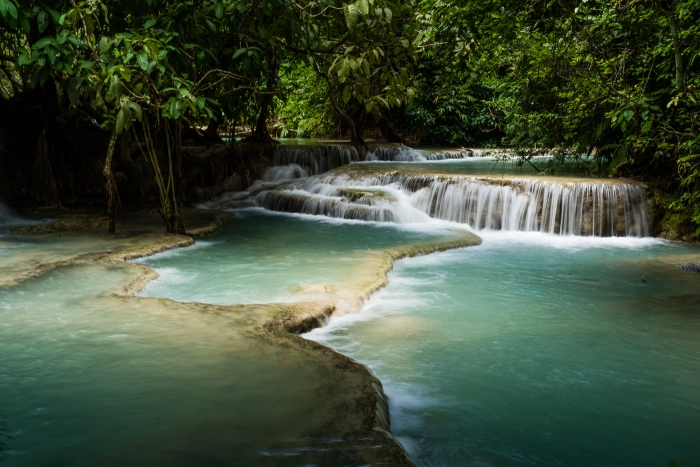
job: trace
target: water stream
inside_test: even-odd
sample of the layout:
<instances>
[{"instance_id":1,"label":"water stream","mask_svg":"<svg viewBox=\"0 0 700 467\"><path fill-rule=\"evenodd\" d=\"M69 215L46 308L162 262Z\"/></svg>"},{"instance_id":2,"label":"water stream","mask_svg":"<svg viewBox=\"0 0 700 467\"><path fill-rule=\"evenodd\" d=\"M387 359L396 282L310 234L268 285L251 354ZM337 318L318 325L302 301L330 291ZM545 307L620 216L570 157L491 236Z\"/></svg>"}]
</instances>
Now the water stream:
<instances>
[{"instance_id":1,"label":"water stream","mask_svg":"<svg viewBox=\"0 0 700 467\"><path fill-rule=\"evenodd\" d=\"M331 317L327 325L304 335L371 366L389 396L393 431L419 466L603 465L700 465L700 273L673 267L683 257L700 257L700 248L650 238L644 188L633 182L573 177L536 177L517 167L495 174L487 170L494 161L484 153L426 151L418 154L395 147L371 153L375 162L357 163L351 149L330 144L336 149L283 148L275 167L245 192L226 195L206 205L236 213L219 232L188 247L139 260L161 274L135 300L111 295L135 274L129 267L89 266L65 268L0 291L0 414L14 437L4 455L7 465L181 465L231 463L254 465L357 465L357 461L327 444L371 448L371 440L333 440L317 428L343 419L342 408L329 405L340 388L317 376L336 372L304 363L286 347L255 344L250 328L260 317L177 307L156 298L221 305L344 299L342 292L376 273L380 249L436 241L469 228L483 237L483 245L397 261L388 286L346 314ZM44 254L62 258L82 240L34 239L9 235L0 239L0 263L9 274ZM0 224L13 221L0 206Z\"/></svg>"},{"instance_id":2,"label":"water stream","mask_svg":"<svg viewBox=\"0 0 700 467\"><path fill-rule=\"evenodd\" d=\"M667 255L699 252L696 248L643 239L586 239L538 234L484 233L482 246L400 261L390 276L390 285L371 298L361 313L332 319L327 327L313 331L307 336L368 364L384 383L390 402L394 432L419 466L605 465L610 466L668 465L675 460L689 466L700 462L700 339L700 275L671 268L661 259Z\"/></svg>"}]
</instances>

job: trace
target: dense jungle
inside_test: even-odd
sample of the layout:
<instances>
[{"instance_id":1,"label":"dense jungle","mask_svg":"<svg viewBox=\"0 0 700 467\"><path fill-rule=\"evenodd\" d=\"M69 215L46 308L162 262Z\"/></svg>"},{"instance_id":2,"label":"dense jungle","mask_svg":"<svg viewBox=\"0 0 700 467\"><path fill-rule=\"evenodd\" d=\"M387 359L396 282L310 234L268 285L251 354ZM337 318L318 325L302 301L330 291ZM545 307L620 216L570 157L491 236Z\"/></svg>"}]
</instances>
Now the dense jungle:
<instances>
[{"instance_id":1,"label":"dense jungle","mask_svg":"<svg viewBox=\"0 0 700 467\"><path fill-rule=\"evenodd\" d=\"M598 175L638 179L648 183L651 207L669 238L697 239L700 230L700 62L700 4L692 0L482 0L359 0L350 3L339 0L0 0L0 201L19 209L101 207L109 214L109 232L115 231L119 207L135 204L159 210L168 232L184 233L180 208L247 186L271 166L278 137L347 139L364 155L373 141L426 146L509 148L507 155L527 166L537 154L554 154L548 164L535 169L552 173L562 161L586 158L587 170Z\"/></svg>"}]
</instances>

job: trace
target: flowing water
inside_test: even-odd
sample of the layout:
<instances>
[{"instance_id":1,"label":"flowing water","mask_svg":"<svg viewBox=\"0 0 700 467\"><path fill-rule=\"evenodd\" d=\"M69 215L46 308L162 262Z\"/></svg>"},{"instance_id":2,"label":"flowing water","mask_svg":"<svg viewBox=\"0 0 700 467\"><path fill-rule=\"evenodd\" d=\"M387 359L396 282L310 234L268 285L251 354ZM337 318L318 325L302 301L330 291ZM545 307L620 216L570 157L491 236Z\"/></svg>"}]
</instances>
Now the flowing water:
<instances>
[{"instance_id":1,"label":"flowing water","mask_svg":"<svg viewBox=\"0 0 700 467\"><path fill-rule=\"evenodd\" d=\"M0 288L0 432L11 435L0 455L4 465L231 465L358 465L363 451L376 452L376 442L366 435L360 439L338 437L348 409L337 396L344 390L342 375L311 349L291 348L253 332L268 318L264 311L192 309L159 300L112 296L134 277L133 266L67 266L11 287ZM144 260L163 275L142 294L221 304L299 300L305 285L343 283L365 264L369 250L437 238L432 231L414 231L364 223L350 224L329 220L315 221L252 210L239 212L221 231L190 248L163 253ZM102 245L98 240L90 244L85 238L11 236L3 238L0 263L4 266L35 251L55 260Z\"/></svg>"},{"instance_id":2,"label":"flowing water","mask_svg":"<svg viewBox=\"0 0 700 467\"><path fill-rule=\"evenodd\" d=\"M665 255L699 252L697 248L644 239L592 239L521 233L485 233L481 246L400 261L390 276L390 285L372 297L361 313L332 319L328 326L306 335L369 365L382 382L389 397L393 431L419 466L472 465L476 466L559 465L651 466L700 464L700 274L670 268L662 259Z\"/></svg>"},{"instance_id":3,"label":"flowing water","mask_svg":"<svg viewBox=\"0 0 700 467\"><path fill-rule=\"evenodd\" d=\"M14 224L16 222L17 218L11 209L4 204L0 203L0 233L9 226Z\"/></svg>"},{"instance_id":4,"label":"flowing water","mask_svg":"<svg viewBox=\"0 0 700 467\"><path fill-rule=\"evenodd\" d=\"M444 174L439 172L419 174L409 168L386 167L369 164L353 164L316 176L304 178L305 172L296 165L285 168L276 167L268 179L253 185L248 191L218 200L213 206L224 209L245 206L261 206L270 210L357 220L404 223L426 222L433 218L469 225L478 230L535 231L568 235L603 236L632 236L643 237L649 235L645 190L639 185L611 180L600 180L561 178L494 177Z\"/></svg>"},{"instance_id":5,"label":"flowing water","mask_svg":"<svg viewBox=\"0 0 700 467\"><path fill-rule=\"evenodd\" d=\"M253 314L211 312L176 307L159 301L112 297L110 293L128 281L132 275L124 268L94 266L63 268L34 280L0 291L0 422L13 439L1 439L7 445L1 455L6 466L101 465L228 465L232 460L243 465L294 465L298 462L323 460L331 465L341 461L333 449L344 440L322 440L333 436L317 428L343 412L330 404L329 391L339 390L322 377L308 357L248 336Z\"/></svg>"},{"instance_id":6,"label":"flowing water","mask_svg":"<svg viewBox=\"0 0 700 467\"><path fill-rule=\"evenodd\" d=\"M386 288L373 295L360 312L332 317L326 326L305 335L371 366L390 398L392 430L420 466L465 465L700 465L700 276L684 258L700 256L700 248L650 238L644 189L635 183L585 178L535 177L524 168L512 167L494 174L489 153L461 151L412 151L396 147L371 152L372 163L358 163L352 150L331 143L322 150L288 147L279 153L278 165L245 192L227 195L208 206L234 210L236 216L217 233L191 247L139 260L161 273L140 295L214 304L288 302L327 298L326 290L340 290L373 273L377 249L439 240L459 229L472 228L483 238L483 245L398 261ZM337 440L317 429L344 417L329 395L344 390L317 376L325 371L282 346L257 344L250 330L258 316L190 308L151 298L120 298L110 294L134 277L133 266L72 266L0 291L0 416L12 437L3 455L7 465L225 465L233 459L240 465L357 465L357 461L329 445L371 447L371 440ZM4 236L0 241L0 265L9 269L44 252L59 258L75 250L75 241Z\"/></svg>"},{"instance_id":7,"label":"flowing water","mask_svg":"<svg viewBox=\"0 0 700 467\"><path fill-rule=\"evenodd\" d=\"M302 216L285 216L260 210L241 210L218 232L190 248L165 252L139 261L157 270L161 276L159 280L150 283L141 295L146 296L165 297L184 302L199 302L223 305L298 301L306 298L301 292L315 284L342 286L368 260L362 253L383 248L425 241L445 233L444 229L399 228L378 224L337 222L331 219L314 219Z\"/></svg>"}]
</instances>

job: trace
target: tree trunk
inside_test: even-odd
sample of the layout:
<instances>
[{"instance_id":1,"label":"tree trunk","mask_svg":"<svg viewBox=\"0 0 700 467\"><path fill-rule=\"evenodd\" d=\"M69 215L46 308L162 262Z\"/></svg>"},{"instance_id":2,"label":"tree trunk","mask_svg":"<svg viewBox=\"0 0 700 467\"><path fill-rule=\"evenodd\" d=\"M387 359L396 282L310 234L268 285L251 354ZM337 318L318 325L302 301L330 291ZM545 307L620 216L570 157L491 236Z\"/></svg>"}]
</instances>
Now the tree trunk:
<instances>
[{"instance_id":1,"label":"tree trunk","mask_svg":"<svg viewBox=\"0 0 700 467\"><path fill-rule=\"evenodd\" d=\"M675 62L676 86L676 90L679 91L685 89L685 73L682 54L682 47L680 42L679 33L675 12L675 1L670 6L664 9L665 14L670 27L673 44Z\"/></svg>"},{"instance_id":2,"label":"tree trunk","mask_svg":"<svg viewBox=\"0 0 700 467\"><path fill-rule=\"evenodd\" d=\"M389 143L394 143L405 144L406 142L391 126L387 120L387 119L380 115L378 116L373 114L376 122L383 134L388 144Z\"/></svg>"},{"instance_id":3,"label":"tree trunk","mask_svg":"<svg viewBox=\"0 0 700 467\"><path fill-rule=\"evenodd\" d=\"M271 112L274 95L279 80L280 60L278 54L275 49L271 49L269 53L269 67L265 93L262 97L260 113L255 128L250 137L245 140L252 142L273 143L274 141L269 132L267 126L267 121Z\"/></svg>"},{"instance_id":4,"label":"tree trunk","mask_svg":"<svg viewBox=\"0 0 700 467\"><path fill-rule=\"evenodd\" d=\"M217 110L215 118L210 119L207 128L202 132L206 146L225 143L219 135L219 129L220 125L224 118L223 114L221 110ZM181 119L177 120L180 121Z\"/></svg>"},{"instance_id":5,"label":"tree trunk","mask_svg":"<svg viewBox=\"0 0 700 467\"><path fill-rule=\"evenodd\" d=\"M103 171L103 173L106 179L106 186L108 201L108 217L109 221L108 226L108 235L114 235L116 230L116 223L115 214L116 204L118 200L118 194L117 187L111 167L117 137L116 128L112 132L108 146L105 164Z\"/></svg>"},{"instance_id":6,"label":"tree trunk","mask_svg":"<svg viewBox=\"0 0 700 467\"><path fill-rule=\"evenodd\" d=\"M153 138L150 129L146 115L145 114L142 123L146 147L146 151L144 151L139 142L139 147L144 156L150 163L153 169L155 182L158 187L161 207L160 208L160 213L164 221L166 233L180 234L184 235L186 232L183 224L181 220L177 201L173 165L173 147L167 121L165 129L168 164L167 184L163 176Z\"/></svg>"},{"instance_id":7,"label":"tree trunk","mask_svg":"<svg viewBox=\"0 0 700 467\"><path fill-rule=\"evenodd\" d=\"M364 128L368 115L367 111L359 110L351 119L353 123L351 129L351 144L356 147L362 159L365 159L370 149L364 139Z\"/></svg>"},{"instance_id":8,"label":"tree trunk","mask_svg":"<svg viewBox=\"0 0 700 467\"><path fill-rule=\"evenodd\" d=\"M57 189L49 154L47 138L47 128L44 126L38 138L35 153L35 158L33 168L32 190L36 201L48 206L57 204Z\"/></svg>"}]
</instances>

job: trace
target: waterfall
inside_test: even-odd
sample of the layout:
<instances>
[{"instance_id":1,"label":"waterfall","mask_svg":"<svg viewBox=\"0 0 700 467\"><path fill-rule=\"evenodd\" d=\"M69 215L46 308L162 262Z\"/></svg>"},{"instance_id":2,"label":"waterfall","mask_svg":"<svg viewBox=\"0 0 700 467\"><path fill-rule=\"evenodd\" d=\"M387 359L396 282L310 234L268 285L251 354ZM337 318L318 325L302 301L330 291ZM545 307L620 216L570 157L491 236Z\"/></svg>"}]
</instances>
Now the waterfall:
<instances>
[{"instance_id":1,"label":"waterfall","mask_svg":"<svg viewBox=\"0 0 700 467\"><path fill-rule=\"evenodd\" d=\"M417 192L413 201L414 206L433 217L467 224L476 229L523 231L535 231L553 234L593 236L634 236L641 237L649 235L645 190L637 185L612 183L562 182L538 180L480 180L455 177L448 180L434 180L425 188Z\"/></svg>"},{"instance_id":2,"label":"waterfall","mask_svg":"<svg viewBox=\"0 0 700 467\"><path fill-rule=\"evenodd\" d=\"M382 161L405 162L421 162L447 160L455 160L476 157L484 157L490 154L486 151L480 150L465 149L459 150L436 150L418 151L408 147L402 146L381 146L373 149L367 154L367 161Z\"/></svg>"},{"instance_id":3,"label":"waterfall","mask_svg":"<svg viewBox=\"0 0 700 467\"><path fill-rule=\"evenodd\" d=\"M0 228L4 225L10 225L16 222L18 219L11 209L4 204L0 203Z\"/></svg>"},{"instance_id":4,"label":"waterfall","mask_svg":"<svg viewBox=\"0 0 700 467\"><path fill-rule=\"evenodd\" d=\"M427 160L420 152L408 147L395 145L393 146L379 146L372 149L367 155L366 161L384 161L407 162L418 162Z\"/></svg>"},{"instance_id":5,"label":"waterfall","mask_svg":"<svg viewBox=\"0 0 700 467\"><path fill-rule=\"evenodd\" d=\"M277 182L286 180L290 180L302 178L307 178L309 174L306 169L296 164L291 164L289 165L278 166L267 170L262 179L265 182Z\"/></svg>"},{"instance_id":6,"label":"waterfall","mask_svg":"<svg viewBox=\"0 0 700 467\"><path fill-rule=\"evenodd\" d=\"M318 175L348 164L360 162L360 156L356 148L348 145L300 146L283 146L277 147L274 163L275 167L292 165L300 167L310 175ZM365 157L367 161L420 162L456 159L463 159L471 157L484 157L490 153L484 151L468 149L458 150L445 150L419 151L400 145L374 146Z\"/></svg>"},{"instance_id":7,"label":"waterfall","mask_svg":"<svg viewBox=\"0 0 700 467\"><path fill-rule=\"evenodd\" d=\"M309 174L314 175L324 173L341 166L360 161L360 157L358 151L353 146L333 145L326 146L281 146L276 149L274 165L277 166L296 165L302 168Z\"/></svg>"},{"instance_id":8,"label":"waterfall","mask_svg":"<svg viewBox=\"0 0 700 467\"><path fill-rule=\"evenodd\" d=\"M300 213L359 220L387 222L426 222L431 218L466 224L477 230L529 231L563 235L592 236L648 236L649 232L645 190L641 186L610 181L593 182L435 175L407 175L395 171L361 176L341 172L327 174L257 192L254 199L257 204L269 210Z\"/></svg>"}]
</instances>

